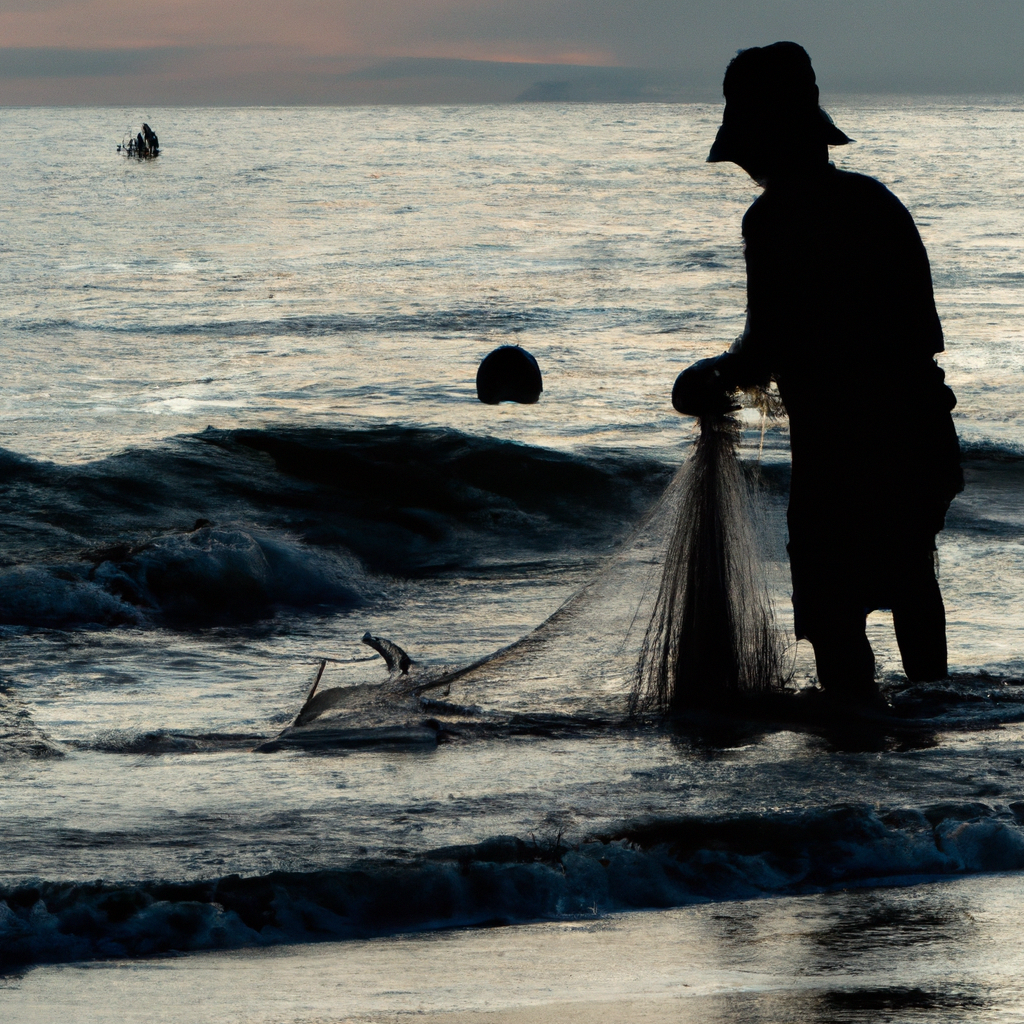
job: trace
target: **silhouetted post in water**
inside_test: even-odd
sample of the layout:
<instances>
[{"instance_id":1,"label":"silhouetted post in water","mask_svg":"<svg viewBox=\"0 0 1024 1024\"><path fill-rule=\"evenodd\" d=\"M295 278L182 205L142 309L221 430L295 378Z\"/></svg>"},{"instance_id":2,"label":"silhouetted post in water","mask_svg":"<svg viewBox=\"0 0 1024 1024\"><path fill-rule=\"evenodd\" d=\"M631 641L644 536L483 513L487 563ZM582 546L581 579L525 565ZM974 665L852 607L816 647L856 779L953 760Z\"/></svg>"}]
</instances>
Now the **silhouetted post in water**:
<instances>
[{"instance_id":1,"label":"silhouetted post in water","mask_svg":"<svg viewBox=\"0 0 1024 1024\"><path fill-rule=\"evenodd\" d=\"M813 644L819 681L829 695L855 702L878 700L873 654L865 634L866 614L876 608L890 608L905 670L911 681L930 681L947 675L944 607L935 573L935 541L952 498L963 486L958 441L950 413L956 401L933 357L944 348L926 253L910 214L882 184L866 176L839 171L828 160L828 146L851 142L818 105L818 89L808 54L793 42L742 50L725 71L725 117L707 160L736 162L765 189L743 218L747 279L747 321L743 334L726 354L694 364L680 375L672 401L678 411L693 415L734 389L777 384L789 416L793 470L788 520L796 635Z\"/></svg>"}]
</instances>

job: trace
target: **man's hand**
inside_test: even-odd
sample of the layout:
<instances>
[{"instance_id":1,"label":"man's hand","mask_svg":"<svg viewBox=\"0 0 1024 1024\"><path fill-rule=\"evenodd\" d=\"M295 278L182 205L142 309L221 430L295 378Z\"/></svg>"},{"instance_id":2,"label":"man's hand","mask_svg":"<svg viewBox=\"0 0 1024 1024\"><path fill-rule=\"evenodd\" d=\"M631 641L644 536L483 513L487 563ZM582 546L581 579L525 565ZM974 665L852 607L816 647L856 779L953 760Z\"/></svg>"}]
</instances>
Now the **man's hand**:
<instances>
[{"instance_id":1,"label":"man's hand","mask_svg":"<svg viewBox=\"0 0 1024 1024\"><path fill-rule=\"evenodd\" d=\"M721 415L739 408L731 394L734 388L726 372L729 356L729 352L723 355L698 361L680 373L675 382L672 394L672 406L681 414L696 416Z\"/></svg>"}]
</instances>

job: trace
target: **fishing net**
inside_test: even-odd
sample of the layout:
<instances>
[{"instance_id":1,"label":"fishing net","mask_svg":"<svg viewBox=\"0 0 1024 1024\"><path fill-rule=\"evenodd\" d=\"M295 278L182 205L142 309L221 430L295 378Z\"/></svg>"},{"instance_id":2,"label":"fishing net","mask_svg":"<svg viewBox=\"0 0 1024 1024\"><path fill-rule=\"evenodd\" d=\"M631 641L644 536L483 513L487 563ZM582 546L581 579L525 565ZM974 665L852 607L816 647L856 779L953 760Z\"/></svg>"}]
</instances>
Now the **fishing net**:
<instances>
[{"instance_id":1,"label":"fishing net","mask_svg":"<svg viewBox=\"0 0 1024 1024\"><path fill-rule=\"evenodd\" d=\"M738 428L731 416L704 417L700 423L700 435L684 467L675 521L666 549L661 584L640 650L630 701L631 712L651 710L667 715L687 708L719 704L741 692L760 693L780 687L783 677L779 638L765 572L758 552L749 490L737 456Z\"/></svg>"},{"instance_id":2,"label":"fishing net","mask_svg":"<svg viewBox=\"0 0 1024 1024\"><path fill-rule=\"evenodd\" d=\"M553 733L617 725L628 715L670 716L692 709L720 706L742 694L762 694L779 686L783 676L770 592L762 567L751 495L738 455L739 427L730 416L704 420L687 460L632 535L604 565L552 615L520 640L466 666L399 663L400 650L389 660L391 675L387 684L334 687L311 695L293 727L264 749L276 749L284 742L338 744L343 732L350 742L434 742L431 728L463 735L474 729ZM379 651L380 638L368 638Z\"/></svg>"},{"instance_id":3,"label":"fishing net","mask_svg":"<svg viewBox=\"0 0 1024 1024\"><path fill-rule=\"evenodd\" d=\"M688 459L632 536L592 579L528 636L488 657L425 684L424 692L446 686L461 699L493 706L497 698L509 711L544 708L569 714L581 707L602 708L612 715L650 713L669 715L693 707L716 705L740 693L762 693L780 686L784 675L771 595L760 554L751 492L737 453L741 431L732 416L701 420L700 432Z\"/></svg>"}]
</instances>

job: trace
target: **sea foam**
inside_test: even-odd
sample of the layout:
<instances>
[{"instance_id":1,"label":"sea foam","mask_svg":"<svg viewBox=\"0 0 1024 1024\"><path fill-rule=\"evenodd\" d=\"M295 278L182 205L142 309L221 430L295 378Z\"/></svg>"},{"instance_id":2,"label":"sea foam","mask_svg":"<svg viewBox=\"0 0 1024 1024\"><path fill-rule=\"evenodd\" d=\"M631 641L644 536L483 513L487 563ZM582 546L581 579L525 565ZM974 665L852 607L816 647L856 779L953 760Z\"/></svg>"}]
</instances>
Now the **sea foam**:
<instances>
[{"instance_id":1,"label":"sea foam","mask_svg":"<svg viewBox=\"0 0 1024 1024\"><path fill-rule=\"evenodd\" d=\"M365 861L341 868L179 882L43 882L0 890L0 958L7 965L363 937L402 931L535 920L592 918L606 913L826 890L854 885L900 884L961 874L1024 869L1024 804L1005 807L971 803L884 811L852 804L809 812L713 819L652 820L579 845L541 844L507 836L472 845L444 848L408 861Z\"/></svg>"}]
</instances>

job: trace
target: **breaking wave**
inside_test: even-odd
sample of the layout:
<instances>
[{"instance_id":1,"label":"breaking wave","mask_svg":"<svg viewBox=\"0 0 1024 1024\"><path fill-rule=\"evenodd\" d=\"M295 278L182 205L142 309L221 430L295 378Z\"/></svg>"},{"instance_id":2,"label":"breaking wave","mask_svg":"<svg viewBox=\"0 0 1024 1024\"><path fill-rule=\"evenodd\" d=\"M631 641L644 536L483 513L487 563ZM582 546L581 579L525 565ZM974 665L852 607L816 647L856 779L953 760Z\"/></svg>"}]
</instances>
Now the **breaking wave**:
<instances>
[{"instance_id":1,"label":"breaking wave","mask_svg":"<svg viewBox=\"0 0 1024 1024\"><path fill-rule=\"evenodd\" d=\"M593 917L613 912L818 891L854 885L902 884L947 876L1024 869L1024 804L963 803L884 811L860 806L842 806L811 812L645 822L571 847L501 836L475 845L439 849L413 861L364 862L337 869L179 882L41 882L0 890L0 962L11 965L356 938L404 931L537 920Z\"/></svg>"},{"instance_id":2,"label":"breaking wave","mask_svg":"<svg viewBox=\"0 0 1024 1024\"><path fill-rule=\"evenodd\" d=\"M0 450L0 624L47 627L160 623L191 627L257 620L283 608L348 607L376 597L383 588L382 577L414 576L490 563L500 558L562 557L615 540L662 488L670 471L656 462L625 456L569 455L449 430L398 428L339 430L298 429L206 431L80 466L59 466Z\"/></svg>"}]
</instances>

